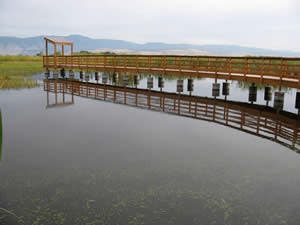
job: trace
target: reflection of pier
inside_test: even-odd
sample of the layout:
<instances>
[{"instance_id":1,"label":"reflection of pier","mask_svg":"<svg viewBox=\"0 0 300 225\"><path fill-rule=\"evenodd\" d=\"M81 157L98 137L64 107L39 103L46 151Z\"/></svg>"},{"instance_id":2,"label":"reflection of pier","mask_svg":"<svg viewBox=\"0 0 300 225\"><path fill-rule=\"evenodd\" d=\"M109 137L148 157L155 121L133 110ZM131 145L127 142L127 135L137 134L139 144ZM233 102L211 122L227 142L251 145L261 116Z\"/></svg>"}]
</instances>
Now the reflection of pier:
<instances>
[{"instance_id":1,"label":"reflection of pier","mask_svg":"<svg viewBox=\"0 0 300 225\"><path fill-rule=\"evenodd\" d=\"M300 121L297 120L297 115L285 112L278 113L274 110L268 107L236 102L178 94L161 92L142 89L123 87L108 85L66 80L44 80L44 90L57 93L66 93L71 94L73 99L74 95L113 102L133 106L180 115L213 122L233 128L274 141L280 144L299 152L300 139L299 135Z\"/></svg>"},{"instance_id":2,"label":"reflection of pier","mask_svg":"<svg viewBox=\"0 0 300 225\"><path fill-rule=\"evenodd\" d=\"M300 88L300 58L268 57L224 57L208 56L150 55L81 55L79 56L73 55L73 45L70 41L59 38L45 38L46 46L46 56L43 57L43 66L48 69L53 68L55 69L60 68L73 70L74 69L98 71L103 70L116 72L117 71L122 71L138 73L144 72L148 73L167 74L175 74L200 77L205 77L228 80L235 80L254 83L259 83L296 88ZM48 42L54 45L54 55L49 57L48 53ZM64 45L71 46L71 55L64 55ZM56 56L56 46L62 46L62 56Z\"/></svg>"},{"instance_id":3,"label":"reflection of pier","mask_svg":"<svg viewBox=\"0 0 300 225\"><path fill-rule=\"evenodd\" d=\"M59 90L56 89L60 87L59 85L54 85L53 90L50 88L44 89L47 90L47 104L46 108L51 108L61 106L65 106L74 104L74 97L73 93L72 96L71 101L66 100L66 98L64 88ZM54 94L54 103L50 103L50 93L51 89ZM62 99L59 100L59 92L61 95Z\"/></svg>"}]
</instances>

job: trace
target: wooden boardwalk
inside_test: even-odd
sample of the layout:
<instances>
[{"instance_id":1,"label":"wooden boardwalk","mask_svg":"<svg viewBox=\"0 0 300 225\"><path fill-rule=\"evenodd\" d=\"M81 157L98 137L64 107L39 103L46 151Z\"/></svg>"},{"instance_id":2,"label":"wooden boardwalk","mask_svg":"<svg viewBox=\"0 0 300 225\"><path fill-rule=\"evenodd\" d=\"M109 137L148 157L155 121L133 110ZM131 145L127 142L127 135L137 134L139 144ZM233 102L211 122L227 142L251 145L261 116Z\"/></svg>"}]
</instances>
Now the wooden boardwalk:
<instances>
[{"instance_id":1,"label":"wooden boardwalk","mask_svg":"<svg viewBox=\"0 0 300 225\"><path fill-rule=\"evenodd\" d=\"M70 104L70 102L66 102L58 103L58 93L63 93L63 101L65 101L64 94L72 94L72 102L74 102L74 95L112 102L147 109L174 114L212 122L236 129L248 133L271 140L287 147L299 153L300 153L300 120L297 119L297 115L290 113L277 113L272 108L244 103L185 95L140 89L107 85L66 80L44 80L44 90L48 92L55 92L55 104L60 105L65 103Z\"/></svg>"},{"instance_id":2,"label":"wooden boardwalk","mask_svg":"<svg viewBox=\"0 0 300 225\"><path fill-rule=\"evenodd\" d=\"M49 69L54 68L74 69L92 71L121 71L139 73L169 74L174 75L184 75L194 77L205 77L228 80L234 80L266 84L296 88L300 88L300 58L286 58L264 57L235 57L191 56L141 55L98 55L76 56L43 56L43 63L44 67Z\"/></svg>"}]
</instances>

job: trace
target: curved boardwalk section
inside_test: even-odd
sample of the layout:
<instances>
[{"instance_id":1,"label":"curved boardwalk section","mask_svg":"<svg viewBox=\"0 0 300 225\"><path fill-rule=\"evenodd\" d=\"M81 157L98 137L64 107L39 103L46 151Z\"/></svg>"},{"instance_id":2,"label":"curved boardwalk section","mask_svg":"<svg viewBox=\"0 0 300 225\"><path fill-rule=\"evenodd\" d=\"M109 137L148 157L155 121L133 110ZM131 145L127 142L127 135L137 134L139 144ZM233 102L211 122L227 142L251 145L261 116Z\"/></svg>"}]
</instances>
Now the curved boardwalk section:
<instances>
[{"instance_id":1,"label":"curved boardwalk section","mask_svg":"<svg viewBox=\"0 0 300 225\"><path fill-rule=\"evenodd\" d=\"M182 56L150 55L98 55L76 56L43 56L43 64L45 68L56 68L87 70L100 70L117 71L140 72L147 72L161 74L179 74L191 76L216 78L217 79L234 80L275 85L284 86L295 88L300 88L300 58L287 58L265 57L225 57L203 56Z\"/></svg>"}]
</instances>

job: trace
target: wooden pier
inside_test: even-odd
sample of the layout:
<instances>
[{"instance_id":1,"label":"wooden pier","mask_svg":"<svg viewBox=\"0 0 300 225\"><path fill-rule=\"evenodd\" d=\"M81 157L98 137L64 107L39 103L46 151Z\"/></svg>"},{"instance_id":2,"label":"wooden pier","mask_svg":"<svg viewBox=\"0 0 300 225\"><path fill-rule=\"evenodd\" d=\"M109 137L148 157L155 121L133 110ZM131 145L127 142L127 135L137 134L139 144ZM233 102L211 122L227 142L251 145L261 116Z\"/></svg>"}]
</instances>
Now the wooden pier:
<instances>
[{"instance_id":1,"label":"wooden pier","mask_svg":"<svg viewBox=\"0 0 300 225\"><path fill-rule=\"evenodd\" d=\"M55 70L61 68L73 70L100 71L112 71L116 72L121 71L140 73L166 74L175 75L184 75L194 77L205 77L219 79L240 81L289 87L294 88L300 88L300 58L270 57L242 57L196 56L162 55L73 55L73 44L65 40L45 38L46 43L46 56L43 57L43 64L44 68ZM48 42L52 43L55 47L53 56L48 56ZM64 45L71 45L71 55L64 55ZM62 45L62 55L57 57L56 53L56 45Z\"/></svg>"},{"instance_id":2,"label":"wooden pier","mask_svg":"<svg viewBox=\"0 0 300 225\"><path fill-rule=\"evenodd\" d=\"M50 80L44 79L44 91L55 93L55 100L57 105L65 104L63 103L58 103L57 96L59 93L63 94L63 101L65 101L64 94L71 94L72 104L74 101L74 95L112 102L147 109L174 114L212 122L233 128L251 134L274 141L295 151L300 153L300 138L299 134L300 130L300 121L295 114L289 113L279 113L272 109L273 108L244 103L208 98L149 90L116 86L83 82L75 80L64 80L60 79L54 80ZM70 101L65 103L70 104Z\"/></svg>"}]
</instances>

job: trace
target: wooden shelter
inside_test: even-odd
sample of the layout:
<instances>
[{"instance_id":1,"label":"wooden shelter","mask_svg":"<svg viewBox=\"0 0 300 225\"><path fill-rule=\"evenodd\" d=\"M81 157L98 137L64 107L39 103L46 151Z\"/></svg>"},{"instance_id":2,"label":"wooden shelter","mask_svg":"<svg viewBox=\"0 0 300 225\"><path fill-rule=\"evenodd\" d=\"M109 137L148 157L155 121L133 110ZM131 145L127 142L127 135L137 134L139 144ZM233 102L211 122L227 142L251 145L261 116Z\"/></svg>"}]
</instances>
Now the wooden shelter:
<instances>
[{"instance_id":1,"label":"wooden shelter","mask_svg":"<svg viewBox=\"0 0 300 225\"><path fill-rule=\"evenodd\" d=\"M62 56L66 55L65 54L65 46L70 46L71 48L71 57L73 54L73 43L70 41L63 38L49 37L44 37L46 49L46 56L48 56L48 43L49 43L53 44L54 48L54 61L56 65L56 60L57 46L61 46L62 50Z\"/></svg>"}]
</instances>

